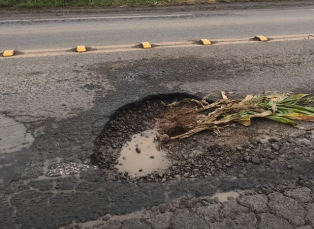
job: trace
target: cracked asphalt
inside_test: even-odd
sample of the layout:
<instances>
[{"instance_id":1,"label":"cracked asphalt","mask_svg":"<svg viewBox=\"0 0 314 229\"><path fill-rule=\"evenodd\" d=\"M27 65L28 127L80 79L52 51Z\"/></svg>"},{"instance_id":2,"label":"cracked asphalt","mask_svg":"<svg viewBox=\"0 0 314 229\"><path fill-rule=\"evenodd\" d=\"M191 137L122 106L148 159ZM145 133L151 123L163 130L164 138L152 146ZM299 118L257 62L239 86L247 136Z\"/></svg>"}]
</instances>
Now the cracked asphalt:
<instances>
[{"instance_id":1,"label":"cracked asphalt","mask_svg":"<svg viewBox=\"0 0 314 229\"><path fill-rule=\"evenodd\" d=\"M0 127L1 146L0 177L0 228L178 228L298 228L309 229L314 226L313 183L313 165L314 139L313 126L309 125L309 130L297 130L289 127L285 132L272 123L266 123L263 134L269 136L249 145L243 143L243 148L238 148L243 154L233 166L215 161L213 174L205 178L183 179L160 183L122 183L103 180L102 171L89 162L94 149L94 141L110 118L120 107L153 95L176 93L187 93L201 97L210 93L212 99L219 98L221 90L233 92L232 97L242 97L248 94L258 94L267 91L288 91L310 93L314 94L314 57L313 40L287 42L240 44L223 46L158 49L119 53L48 57L7 59L0 60ZM12 145L3 145L9 135L2 131L9 121L15 128L11 135L12 139L17 139L14 152L9 151ZM214 193L236 191L241 195L224 202L211 198ZM256 157L250 153L257 147L265 152ZM220 160L225 161L222 153Z\"/></svg>"},{"instance_id":2,"label":"cracked asphalt","mask_svg":"<svg viewBox=\"0 0 314 229\"><path fill-rule=\"evenodd\" d=\"M228 200L221 202L214 198L202 197L195 198L187 197L175 200L169 203L154 207L150 210L144 210L122 217L118 217L107 215L92 223L95 228L123 228L127 229L136 228L161 228L177 228L179 229L184 228L188 229L193 228L197 229L204 228L215 228L219 229L228 228L240 229L245 228L249 229L258 228L264 229L293 228L312 229L310 225L303 226L307 223L313 224L313 217L312 190L306 187L294 187L290 186L288 191L278 186L277 190L267 195L248 191L244 192L237 198L229 197ZM88 228L88 223L73 223L64 228Z\"/></svg>"}]
</instances>

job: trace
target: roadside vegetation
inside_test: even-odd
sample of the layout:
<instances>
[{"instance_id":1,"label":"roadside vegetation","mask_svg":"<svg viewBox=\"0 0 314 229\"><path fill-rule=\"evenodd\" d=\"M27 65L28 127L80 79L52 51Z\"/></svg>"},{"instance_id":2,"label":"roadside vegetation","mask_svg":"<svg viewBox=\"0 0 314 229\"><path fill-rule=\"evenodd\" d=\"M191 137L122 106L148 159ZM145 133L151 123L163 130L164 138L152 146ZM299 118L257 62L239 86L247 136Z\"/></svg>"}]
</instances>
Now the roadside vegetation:
<instances>
[{"instance_id":1,"label":"roadside vegetation","mask_svg":"<svg viewBox=\"0 0 314 229\"><path fill-rule=\"evenodd\" d=\"M192 4L208 3L225 2L239 2L260 1L258 0L0 0L0 7L35 8L47 8L70 7L108 7L112 6L112 7L135 6L144 6L165 5L169 5ZM260 0L263 1L274 1L272 0Z\"/></svg>"}]
</instances>

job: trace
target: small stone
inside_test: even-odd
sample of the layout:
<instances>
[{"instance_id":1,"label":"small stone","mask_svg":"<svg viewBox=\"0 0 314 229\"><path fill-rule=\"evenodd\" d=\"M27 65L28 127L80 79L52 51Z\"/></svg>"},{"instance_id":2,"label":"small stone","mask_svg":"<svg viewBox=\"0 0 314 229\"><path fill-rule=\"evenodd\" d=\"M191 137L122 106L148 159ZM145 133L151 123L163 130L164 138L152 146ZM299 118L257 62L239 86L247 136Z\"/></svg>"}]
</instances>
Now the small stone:
<instances>
[{"instance_id":1,"label":"small stone","mask_svg":"<svg viewBox=\"0 0 314 229\"><path fill-rule=\"evenodd\" d=\"M101 219L104 221L108 221L110 218L110 216L108 215L105 216Z\"/></svg>"},{"instance_id":2,"label":"small stone","mask_svg":"<svg viewBox=\"0 0 314 229\"><path fill-rule=\"evenodd\" d=\"M243 159L243 161L248 162L250 162L251 157L249 156L245 156Z\"/></svg>"},{"instance_id":3,"label":"small stone","mask_svg":"<svg viewBox=\"0 0 314 229\"><path fill-rule=\"evenodd\" d=\"M181 203L185 206L184 207L188 208L192 208L193 206L191 202L191 201L186 200Z\"/></svg>"},{"instance_id":4,"label":"small stone","mask_svg":"<svg viewBox=\"0 0 314 229\"><path fill-rule=\"evenodd\" d=\"M220 198L216 197L212 200L214 200L214 203L219 203L219 199Z\"/></svg>"},{"instance_id":5,"label":"small stone","mask_svg":"<svg viewBox=\"0 0 314 229\"><path fill-rule=\"evenodd\" d=\"M230 163L226 163L226 167L231 167L232 164Z\"/></svg>"},{"instance_id":6,"label":"small stone","mask_svg":"<svg viewBox=\"0 0 314 229\"><path fill-rule=\"evenodd\" d=\"M172 204L170 205L169 206L169 210L170 212L174 212L176 209L176 207Z\"/></svg>"},{"instance_id":7,"label":"small stone","mask_svg":"<svg viewBox=\"0 0 314 229\"><path fill-rule=\"evenodd\" d=\"M203 200L201 201L202 205L207 206L210 204L205 200Z\"/></svg>"},{"instance_id":8,"label":"small stone","mask_svg":"<svg viewBox=\"0 0 314 229\"><path fill-rule=\"evenodd\" d=\"M154 159L154 156L150 156L150 159Z\"/></svg>"},{"instance_id":9,"label":"small stone","mask_svg":"<svg viewBox=\"0 0 314 229\"><path fill-rule=\"evenodd\" d=\"M271 146L275 151L279 151L279 147L278 143L272 143Z\"/></svg>"},{"instance_id":10,"label":"small stone","mask_svg":"<svg viewBox=\"0 0 314 229\"><path fill-rule=\"evenodd\" d=\"M182 175L186 178L189 177L189 173L184 173L184 175Z\"/></svg>"},{"instance_id":11,"label":"small stone","mask_svg":"<svg viewBox=\"0 0 314 229\"><path fill-rule=\"evenodd\" d=\"M258 156L254 156L252 159L252 162L255 164L260 164L260 162L261 162L259 157Z\"/></svg>"},{"instance_id":12,"label":"small stone","mask_svg":"<svg viewBox=\"0 0 314 229\"><path fill-rule=\"evenodd\" d=\"M168 207L167 205L160 205L159 208L160 213L165 213L167 211Z\"/></svg>"},{"instance_id":13,"label":"small stone","mask_svg":"<svg viewBox=\"0 0 314 229\"><path fill-rule=\"evenodd\" d=\"M139 168L139 172L142 172L144 170L140 169Z\"/></svg>"},{"instance_id":14,"label":"small stone","mask_svg":"<svg viewBox=\"0 0 314 229\"><path fill-rule=\"evenodd\" d=\"M136 151L139 155L141 152L141 150L137 147L136 146Z\"/></svg>"},{"instance_id":15,"label":"small stone","mask_svg":"<svg viewBox=\"0 0 314 229\"><path fill-rule=\"evenodd\" d=\"M287 165L288 170L289 169L290 169L294 168L290 165Z\"/></svg>"},{"instance_id":16,"label":"small stone","mask_svg":"<svg viewBox=\"0 0 314 229\"><path fill-rule=\"evenodd\" d=\"M208 201L210 204L214 204L214 200L212 199L208 199ZM219 202L219 199L218 200Z\"/></svg>"},{"instance_id":17,"label":"small stone","mask_svg":"<svg viewBox=\"0 0 314 229\"><path fill-rule=\"evenodd\" d=\"M159 208L160 207L154 206L153 205L152 210L153 212L157 211Z\"/></svg>"}]
</instances>

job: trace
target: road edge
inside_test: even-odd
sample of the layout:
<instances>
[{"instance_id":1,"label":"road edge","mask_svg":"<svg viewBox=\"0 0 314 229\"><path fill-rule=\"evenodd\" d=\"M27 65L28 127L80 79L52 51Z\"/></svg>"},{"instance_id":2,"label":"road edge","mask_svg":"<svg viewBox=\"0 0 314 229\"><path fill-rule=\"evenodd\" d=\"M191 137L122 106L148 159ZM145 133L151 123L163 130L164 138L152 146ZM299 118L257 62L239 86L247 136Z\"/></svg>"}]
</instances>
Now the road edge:
<instances>
[{"instance_id":1,"label":"road edge","mask_svg":"<svg viewBox=\"0 0 314 229\"><path fill-rule=\"evenodd\" d=\"M62 8L54 8L56 9L48 8L35 9L29 8L12 8L8 7L0 8L0 19L13 18L45 17L49 16L60 17L77 15L81 16L102 15L127 14L146 13L144 14L153 13L182 12L189 11L202 11L237 10L256 9L279 8L304 7L310 6L314 6L314 2L311 0L294 0L282 1L279 0L270 2L269 1L247 2L237 2L229 3L225 2L188 5L156 6L123 7L84 7Z\"/></svg>"}]
</instances>

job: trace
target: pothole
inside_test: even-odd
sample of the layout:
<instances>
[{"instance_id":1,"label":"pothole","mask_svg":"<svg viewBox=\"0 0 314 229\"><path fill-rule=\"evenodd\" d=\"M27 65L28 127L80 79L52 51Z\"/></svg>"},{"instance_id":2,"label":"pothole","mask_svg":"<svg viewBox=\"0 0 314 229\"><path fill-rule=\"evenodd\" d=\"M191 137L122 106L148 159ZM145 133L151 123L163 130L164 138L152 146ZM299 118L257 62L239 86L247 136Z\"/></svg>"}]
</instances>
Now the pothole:
<instances>
[{"instance_id":1,"label":"pothole","mask_svg":"<svg viewBox=\"0 0 314 229\"><path fill-rule=\"evenodd\" d=\"M308 152L314 149L313 144L299 144L299 139L306 139L309 143L313 137L310 131L299 130L292 127L264 120L253 121L252 126L248 127L232 124L225 128L219 137L214 133L210 131L203 132L186 139L169 143L160 152L154 139L158 131L170 135L177 135L192 129L194 124L191 120L195 120L194 114L185 115L186 105L178 106L174 109L164 105L188 97L187 95L171 95L164 98L155 98L131 104L118 110L106 125L95 143L95 152L92 156L92 162L102 169L105 180L125 182L165 182L173 180L205 178L209 176L213 176L219 172L225 172L233 167L238 167L242 173L237 176L244 176L247 171L245 165L249 163L248 170L253 165L265 164L280 157L281 154L289 154L290 159L297 156L299 151ZM287 170L292 168L287 164Z\"/></svg>"},{"instance_id":2,"label":"pothole","mask_svg":"<svg viewBox=\"0 0 314 229\"><path fill-rule=\"evenodd\" d=\"M158 121L164 115L168 108L164 104L179 100L186 97L192 97L185 94L169 96L162 98L158 97L129 105L121 109L113 116L96 141L96 146L92 161L104 169L104 178L111 180L129 182L138 181L144 179L148 181L160 181L164 182L168 179L166 174L170 174L170 168L173 164L173 159L166 148L162 149L158 149L158 142L156 142L157 128ZM172 128L171 131L182 131L184 130L176 130Z\"/></svg>"}]
</instances>

